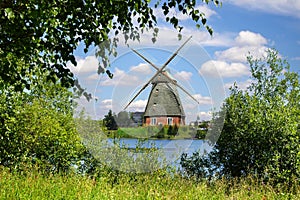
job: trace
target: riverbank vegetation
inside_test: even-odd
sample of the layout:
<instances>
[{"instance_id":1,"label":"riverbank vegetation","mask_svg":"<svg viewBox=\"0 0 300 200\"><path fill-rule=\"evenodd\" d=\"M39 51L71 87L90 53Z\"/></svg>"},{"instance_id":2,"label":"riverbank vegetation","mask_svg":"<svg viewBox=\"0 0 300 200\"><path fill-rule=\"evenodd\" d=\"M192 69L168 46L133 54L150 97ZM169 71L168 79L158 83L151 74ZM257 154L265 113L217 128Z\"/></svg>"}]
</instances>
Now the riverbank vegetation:
<instances>
[{"instance_id":1,"label":"riverbank vegetation","mask_svg":"<svg viewBox=\"0 0 300 200\"><path fill-rule=\"evenodd\" d=\"M189 157L182 155L181 163L186 172L190 176L194 176L198 179L226 178L230 180L236 178L241 178L249 176L259 177L258 178L275 186L281 186L294 193L294 186L299 185L300 179L300 127L299 123L300 119L300 94L299 73L289 71L289 64L280 58L277 51L273 50L268 50L266 58L260 59L254 59L251 55L248 59L252 75L252 83L245 91L239 88L235 84L231 89L231 94L226 100L220 112L216 114L214 119L216 126L211 128L221 130L220 138L216 141L214 151L204 154L195 153ZM226 118L219 118L223 115Z\"/></svg>"},{"instance_id":2,"label":"riverbank vegetation","mask_svg":"<svg viewBox=\"0 0 300 200\"><path fill-rule=\"evenodd\" d=\"M206 135L208 129L200 129L199 127L191 126L184 126L170 125L168 126L158 126L136 127L120 127L116 130L105 131L106 135L110 138L140 138L161 139L204 139Z\"/></svg>"},{"instance_id":3,"label":"riverbank vegetation","mask_svg":"<svg viewBox=\"0 0 300 200\"><path fill-rule=\"evenodd\" d=\"M199 200L216 199L247 199L251 200L274 199L300 199L300 187L295 188L295 193L288 193L279 187L277 188L273 187L268 184L252 178L245 178L239 181L233 180L229 182L226 180L217 180L213 182L190 180L177 175L171 175L162 170L144 174L133 174L109 172L109 170L97 177L91 177L71 173L67 175L55 174L47 176L34 170L31 170L23 174L10 172L4 168L0 168L0 199L94 199L173 199L195 199Z\"/></svg>"}]
</instances>

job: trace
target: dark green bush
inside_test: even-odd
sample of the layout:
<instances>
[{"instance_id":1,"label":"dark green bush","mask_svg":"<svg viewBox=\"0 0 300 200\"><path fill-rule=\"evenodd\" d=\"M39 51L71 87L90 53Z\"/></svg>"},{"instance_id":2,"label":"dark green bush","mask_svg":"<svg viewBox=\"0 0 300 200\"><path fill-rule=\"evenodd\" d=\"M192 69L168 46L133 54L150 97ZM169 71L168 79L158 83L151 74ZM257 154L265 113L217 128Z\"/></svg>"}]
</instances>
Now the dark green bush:
<instances>
[{"instance_id":1,"label":"dark green bush","mask_svg":"<svg viewBox=\"0 0 300 200\"><path fill-rule=\"evenodd\" d=\"M251 175L276 184L286 183L291 184L295 179L299 181L300 175L300 134L299 130L300 112L300 95L299 74L289 71L289 65L280 59L276 51L270 50L267 57L264 59L255 60L250 57L248 59L251 69L253 79L253 83L245 92L236 86L231 89L231 95L227 98L221 111L225 114L225 120L221 135L216 143L213 151L206 155L195 154L190 157L183 155L181 162L182 166L189 175L200 177L224 177L228 178L241 177Z\"/></svg>"}]
</instances>

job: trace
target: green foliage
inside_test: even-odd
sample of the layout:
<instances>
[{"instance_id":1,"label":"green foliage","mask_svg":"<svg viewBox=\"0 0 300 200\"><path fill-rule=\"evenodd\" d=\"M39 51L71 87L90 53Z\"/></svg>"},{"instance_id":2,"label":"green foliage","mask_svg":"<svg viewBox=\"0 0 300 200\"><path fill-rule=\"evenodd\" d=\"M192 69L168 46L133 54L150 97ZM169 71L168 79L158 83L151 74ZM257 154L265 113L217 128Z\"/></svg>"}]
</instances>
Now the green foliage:
<instances>
[{"instance_id":1,"label":"green foliage","mask_svg":"<svg viewBox=\"0 0 300 200\"><path fill-rule=\"evenodd\" d=\"M153 137L154 138L162 139L166 137L165 136L167 132L167 126L164 126L160 125L156 127L153 127L152 128L153 131L153 128L156 128L155 134L156 133Z\"/></svg>"},{"instance_id":2,"label":"green foliage","mask_svg":"<svg viewBox=\"0 0 300 200\"><path fill-rule=\"evenodd\" d=\"M15 115L6 119L5 124L6 131L2 135L3 139L0 144L1 148L1 164L13 167L21 163L36 164L48 171L67 171L73 163L79 160L78 156L84 149L76 132L74 124L72 120L72 115L68 115L58 112L43 105L46 102L40 101L34 101L29 104L19 105L23 107L14 108Z\"/></svg>"},{"instance_id":3,"label":"green foliage","mask_svg":"<svg viewBox=\"0 0 300 200\"><path fill-rule=\"evenodd\" d=\"M209 121L203 121L201 122L197 122L196 127L197 125L196 133L195 137L198 139L205 139L205 138L207 135L208 130L209 126Z\"/></svg>"},{"instance_id":4,"label":"green foliage","mask_svg":"<svg viewBox=\"0 0 300 200\"><path fill-rule=\"evenodd\" d=\"M107 128L109 130L116 130L118 129L118 125L115 119L116 119L115 113L114 115L110 109L107 115L106 114L103 120L104 124Z\"/></svg>"},{"instance_id":5,"label":"green foliage","mask_svg":"<svg viewBox=\"0 0 300 200\"><path fill-rule=\"evenodd\" d=\"M205 139L207 132L207 130L198 129L197 128L195 137L198 139Z\"/></svg>"},{"instance_id":6,"label":"green foliage","mask_svg":"<svg viewBox=\"0 0 300 200\"><path fill-rule=\"evenodd\" d=\"M118 127L127 127L131 126L131 125L133 122L130 117L129 113L126 111L123 111L119 112L117 116L115 118L116 124L117 122Z\"/></svg>"},{"instance_id":7,"label":"green foliage","mask_svg":"<svg viewBox=\"0 0 300 200\"><path fill-rule=\"evenodd\" d=\"M146 126L142 127L119 127L117 131L103 131L105 132L107 137L112 138L156 138L175 139L182 139L193 138L197 138L197 129L193 127L185 126L170 126L173 127L167 126ZM203 137L205 137L207 131L203 131Z\"/></svg>"},{"instance_id":8,"label":"green foliage","mask_svg":"<svg viewBox=\"0 0 300 200\"><path fill-rule=\"evenodd\" d=\"M197 183L177 175L172 175L163 170L159 170L155 172L137 175L122 173L117 174L111 171L104 171L100 177L95 178L91 178L84 176L72 174L65 176L56 174L51 176L46 176L36 171L23 175L12 173L5 169L0 169L0 199L30 199L34 200L45 199L85 199L98 200L113 199L195 199L199 200L216 199L240 199L251 200L274 199L288 199L295 200L300 198L300 189L298 184L295 194L287 193L281 188L274 188L267 184L261 184L258 180L252 179L244 179L240 181L236 181L228 182L224 180L219 180L212 182L203 181Z\"/></svg>"},{"instance_id":9,"label":"green foliage","mask_svg":"<svg viewBox=\"0 0 300 200\"><path fill-rule=\"evenodd\" d=\"M17 91L15 89L18 85L3 84L0 93L0 149L0 165L6 166L12 169L22 169L27 166L31 166L35 165L48 172L65 172L70 170L81 158L87 152L81 143L73 121L73 114L72 93L62 86L58 80L55 84L51 81L47 81L47 77L48 73L38 70L34 73L27 71L31 79L29 80L32 85L31 90ZM26 71L27 66L19 62L17 69Z\"/></svg>"},{"instance_id":10,"label":"green foliage","mask_svg":"<svg viewBox=\"0 0 300 200\"><path fill-rule=\"evenodd\" d=\"M157 20L149 1L132 1L128 0L124 1L101 1L95 2L89 0L85 1L71 2L62 0L38 1L30 0L28 1L0 1L0 8L0 79L9 84L21 83L16 89L20 89L20 86L24 84L29 88L31 86L26 71L18 71L16 67L18 60L22 60L29 66L27 70L32 71L38 68L49 72L49 80L59 79L63 87L78 86L79 91L83 92L82 89L74 79L73 74L66 66L68 61L75 65L77 64L73 53L80 43L85 45L84 52L86 53L91 45L100 46L96 55L102 60L99 64L98 73L106 73L112 78L110 71L106 69L109 65L108 55L112 55L116 56L116 48L118 41L117 35L123 32L126 42L128 39L135 40L139 40L139 33L149 29L153 31L153 42L158 33ZM212 29L206 25L205 15L196 7L195 1L170 1L166 2L156 1L155 7L160 7L166 16L173 7L185 15L189 16L195 23L201 24L206 27L209 33L212 34ZM166 21L170 22L176 29L181 30L182 29L176 16L166 17ZM218 5L218 1L214 0L213 2ZM113 38L108 38L111 34ZM209 0L204 2L208 4Z\"/></svg>"},{"instance_id":11,"label":"green foliage","mask_svg":"<svg viewBox=\"0 0 300 200\"><path fill-rule=\"evenodd\" d=\"M215 146L214 151L203 157L197 153L189 158L183 155L182 160L183 167L192 175L203 176L210 176L216 173L221 177L238 177L250 175L257 176L265 181L270 181L275 184L281 184L283 183L292 184L295 178L299 180L300 174L300 151L299 130L300 94L299 75L294 72L290 72L288 63L280 59L276 50L269 50L267 58L254 60L252 57L248 57L253 79L252 85L245 91L241 90L235 85L231 89L231 94L226 100L221 112L225 112L225 120L221 135Z\"/></svg>"},{"instance_id":12,"label":"green foliage","mask_svg":"<svg viewBox=\"0 0 300 200\"><path fill-rule=\"evenodd\" d=\"M179 133L178 132L179 127L175 124L174 126L169 125L171 126L169 126L167 131L167 135L171 136L175 136Z\"/></svg>"}]
</instances>

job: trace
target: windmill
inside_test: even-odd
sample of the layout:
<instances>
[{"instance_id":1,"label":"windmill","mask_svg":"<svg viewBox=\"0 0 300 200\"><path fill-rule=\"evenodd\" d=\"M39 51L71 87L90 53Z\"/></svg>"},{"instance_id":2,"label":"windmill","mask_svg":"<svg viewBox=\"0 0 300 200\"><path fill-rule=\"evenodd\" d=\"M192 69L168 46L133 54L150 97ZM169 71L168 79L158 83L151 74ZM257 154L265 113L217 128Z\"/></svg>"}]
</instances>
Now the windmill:
<instances>
[{"instance_id":1,"label":"windmill","mask_svg":"<svg viewBox=\"0 0 300 200\"><path fill-rule=\"evenodd\" d=\"M193 36L190 36L164 64L161 68L158 67L150 61L137 51L133 49L131 50L135 53L157 70L155 74L152 77L137 93L129 102L124 109L125 111L128 107L139 95L151 82L152 86L149 96L147 104L145 109L143 123L145 125L157 125L162 124L162 125L185 124L185 115L178 92L177 87L179 88L199 104L199 102L181 86L177 82L174 78L172 78L169 72L165 69L167 66L183 47Z\"/></svg>"}]
</instances>

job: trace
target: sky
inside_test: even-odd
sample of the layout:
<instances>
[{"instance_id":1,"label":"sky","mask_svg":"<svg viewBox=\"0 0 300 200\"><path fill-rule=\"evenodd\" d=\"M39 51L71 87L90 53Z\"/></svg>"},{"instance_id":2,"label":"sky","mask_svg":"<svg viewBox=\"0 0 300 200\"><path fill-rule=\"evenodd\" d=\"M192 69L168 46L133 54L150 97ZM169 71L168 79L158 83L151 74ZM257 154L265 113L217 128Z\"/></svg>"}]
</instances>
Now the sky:
<instances>
[{"instance_id":1,"label":"sky","mask_svg":"<svg viewBox=\"0 0 300 200\"><path fill-rule=\"evenodd\" d=\"M196 99L198 103L178 88L179 94L185 111L187 123L196 120L198 116L202 120L206 120L211 118L212 111L218 110L224 100L229 94L229 88L235 81L240 88L244 89L251 84L249 65L247 63L246 57L250 52L256 59L266 55L267 48L273 48L277 49L281 57L285 59L290 63L292 71L300 73L300 0L267 0L263 1L255 0L223 0L222 7L216 7L212 4L208 6L200 3L197 7L205 13L208 24L214 29L213 37L203 28L197 29L194 23L185 16L178 14L173 9L173 12L184 26L182 33L183 37L179 42L176 30L162 20L163 16L161 11L155 9L155 14L158 19L159 34L156 43L151 43L151 33L143 33L139 42L129 42L129 48L120 37L117 57L111 59L111 71L114 75L112 80L106 74L97 75L98 59L94 54L96 49L91 47L89 52L85 54L81 44L74 54L78 63L76 67L68 65L78 78L82 86L93 95L94 99L88 103L84 97L79 100L79 110L84 108L87 114L93 118L100 119L104 117L110 109L116 113L120 112L133 97L151 78L155 74L156 70L133 52L130 48L135 49L158 67L162 66L175 51L192 35L192 39L179 51L177 56L171 61L167 67L172 77ZM151 88L150 83L125 111L144 111Z\"/></svg>"}]
</instances>

